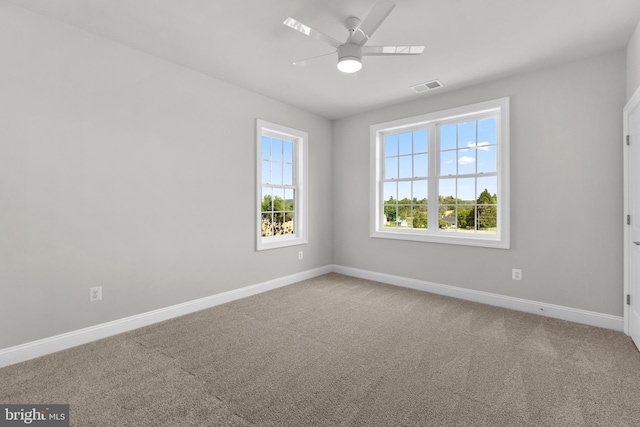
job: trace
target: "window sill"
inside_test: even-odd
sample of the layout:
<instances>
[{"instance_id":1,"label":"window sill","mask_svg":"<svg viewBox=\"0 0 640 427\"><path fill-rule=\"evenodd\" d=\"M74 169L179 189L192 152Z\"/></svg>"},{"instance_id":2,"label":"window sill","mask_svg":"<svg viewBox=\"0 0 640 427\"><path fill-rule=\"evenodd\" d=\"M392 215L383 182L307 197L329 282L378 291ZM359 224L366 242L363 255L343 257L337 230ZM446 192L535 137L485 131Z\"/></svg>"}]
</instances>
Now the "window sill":
<instances>
[{"instance_id":1,"label":"window sill","mask_svg":"<svg viewBox=\"0 0 640 427\"><path fill-rule=\"evenodd\" d=\"M371 233L371 237L378 238L413 241L431 243L459 245L481 247L504 249L509 249L510 247L508 239L494 236L483 236L476 234L473 235L460 233L447 233L440 232L436 234L431 233L427 234L423 231L408 230L397 230L393 231L387 230L376 230Z\"/></svg>"},{"instance_id":2,"label":"window sill","mask_svg":"<svg viewBox=\"0 0 640 427\"><path fill-rule=\"evenodd\" d=\"M284 247L300 245L307 244L308 240L301 237L295 236L277 236L272 238L271 237L264 239L260 238L257 244L257 251L273 249Z\"/></svg>"}]
</instances>

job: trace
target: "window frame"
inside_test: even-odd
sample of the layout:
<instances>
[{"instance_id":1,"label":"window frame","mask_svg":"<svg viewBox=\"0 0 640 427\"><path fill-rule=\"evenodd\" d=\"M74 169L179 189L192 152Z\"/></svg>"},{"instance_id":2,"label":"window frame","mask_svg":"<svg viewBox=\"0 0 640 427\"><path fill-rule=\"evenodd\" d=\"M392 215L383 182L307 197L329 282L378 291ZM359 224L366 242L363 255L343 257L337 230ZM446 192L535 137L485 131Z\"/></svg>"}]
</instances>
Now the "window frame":
<instances>
[{"instance_id":1,"label":"window frame","mask_svg":"<svg viewBox=\"0 0 640 427\"><path fill-rule=\"evenodd\" d=\"M509 132L509 97L497 99L372 125L370 126L371 160L370 229L370 237L381 238L506 249L510 248ZM475 233L445 232L440 231L438 225L438 185L440 177L439 164L440 146L438 133L441 125L479 119L480 117L496 115L496 167L498 203L497 210L497 234L489 235ZM384 169L385 157L384 137L389 134L413 131L423 128L428 128L428 211L429 225L427 229L384 228ZM457 174L450 177L464 177L469 175Z\"/></svg>"},{"instance_id":2,"label":"window frame","mask_svg":"<svg viewBox=\"0 0 640 427\"><path fill-rule=\"evenodd\" d=\"M307 232L308 219L307 210L307 155L308 133L303 131L256 118L256 250L259 251L304 244L308 243ZM293 185L291 186L294 190L294 233L289 235L269 236L262 237L262 190L264 186L262 180L262 139L265 135L271 137L280 138L293 142Z\"/></svg>"}]
</instances>

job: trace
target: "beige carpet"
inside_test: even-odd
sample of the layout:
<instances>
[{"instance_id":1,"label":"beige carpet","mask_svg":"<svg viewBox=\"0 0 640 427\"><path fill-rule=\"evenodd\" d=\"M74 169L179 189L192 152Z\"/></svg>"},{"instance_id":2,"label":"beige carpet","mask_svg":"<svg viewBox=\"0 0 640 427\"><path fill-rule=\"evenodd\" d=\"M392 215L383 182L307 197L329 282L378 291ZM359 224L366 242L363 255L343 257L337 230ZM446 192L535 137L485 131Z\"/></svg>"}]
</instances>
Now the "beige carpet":
<instances>
[{"instance_id":1,"label":"beige carpet","mask_svg":"<svg viewBox=\"0 0 640 427\"><path fill-rule=\"evenodd\" d=\"M334 274L330 274L262 294L20 364L0 369L0 403L70 403L72 426L582 426L640 426L640 353L622 333L496 308Z\"/></svg>"}]
</instances>

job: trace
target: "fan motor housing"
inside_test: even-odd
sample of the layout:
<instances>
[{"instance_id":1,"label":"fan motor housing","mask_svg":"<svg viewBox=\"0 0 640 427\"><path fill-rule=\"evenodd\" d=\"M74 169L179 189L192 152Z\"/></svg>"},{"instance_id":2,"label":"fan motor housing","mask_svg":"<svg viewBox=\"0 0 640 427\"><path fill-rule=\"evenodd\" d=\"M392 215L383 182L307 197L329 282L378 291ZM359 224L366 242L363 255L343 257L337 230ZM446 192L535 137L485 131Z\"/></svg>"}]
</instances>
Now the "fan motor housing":
<instances>
[{"instance_id":1,"label":"fan motor housing","mask_svg":"<svg viewBox=\"0 0 640 427\"><path fill-rule=\"evenodd\" d=\"M354 43L348 43L340 46L337 49L339 61L350 59L355 59L361 62L362 56L362 46Z\"/></svg>"}]
</instances>

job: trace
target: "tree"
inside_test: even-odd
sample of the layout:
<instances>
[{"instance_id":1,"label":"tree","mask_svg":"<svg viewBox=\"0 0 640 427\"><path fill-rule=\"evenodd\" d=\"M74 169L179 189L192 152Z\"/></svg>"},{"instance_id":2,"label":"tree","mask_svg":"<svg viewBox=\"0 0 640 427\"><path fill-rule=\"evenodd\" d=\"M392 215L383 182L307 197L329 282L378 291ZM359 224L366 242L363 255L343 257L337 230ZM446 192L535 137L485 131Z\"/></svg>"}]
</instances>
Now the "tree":
<instances>
[{"instance_id":1,"label":"tree","mask_svg":"<svg viewBox=\"0 0 640 427\"><path fill-rule=\"evenodd\" d=\"M294 205L294 199L285 199L284 202L285 207L284 205L286 211L293 211L295 206Z\"/></svg>"},{"instance_id":2,"label":"tree","mask_svg":"<svg viewBox=\"0 0 640 427\"><path fill-rule=\"evenodd\" d=\"M428 200L426 197L420 200L414 197L412 201L413 204L416 205L426 205L428 204Z\"/></svg>"},{"instance_id":3,"label":"tree","mask_svg":"<svg viewBox=\"0 0 640 427\"><path fill-rule=\"evenodd\" d=\"M480 195L477 200L478 206L478 229L488 229L497 227L497 195L495 194L492 196L486 188Z\"/></svg>"},{"instance_id":4,"label":"tree","mask_svg":"<svg viewBox=\"0 0 640 427\"><path fill-rule=\"evenodd\" d=\"M426 208L414 207L412 214L413 215L412 220L412 228L427 228L427 219Z\"/></svg>"},{"instance_id":5,"label":"tree","mask_svg":"<svg viewBox=\"0 0 640 427\"><path fill-rule=\"evenodd\" d=\"M384 212L386 219L387 222L395 223L397 216L397 209L396 202L393 196L391 196L388 201L385 201L384 208Z\"/></svg>"},{"instance_id":6,"label":"tree","mask_svg":"<svg viewBox=\"0 0 640 427\"><path fill-rule=\"evenodd\" d=\"M270 195L265 195L263 198L261 206L262 212L271 212L272 210L272 196Z\"/></svg>"},{"instance_id":7,"label":"tree","mask_svg":"<svg viewBox=\"0 0 640 427\"><path fill-rule=\"evenodd\" d=\"M404 198L401 200L399 200L398 205L398 220L402 221L405 220L411 216L411 200L408 198Z\"/></svg>"},{"instance_id":8,"label":"tree","mask_svg":"<svg viewBox=\"0 0 640 427\"><path fill-rule=\"evenodd\" d=\"M469 208L469 206L459 205L457 214L458 228L474 228L475 224L475 212L474 208Z\"/></svg>"},{"instance_id":9,"label":"tree","mask_svg":"<svg viewBox=\"0 0 640 427\"><path fill-rule=\"evenodd\" d=\"M284 205L285 207L284 201L281 197L277 196L276 195L273 201L273 211L276 212L280 212L284 211Z\"/></svg>"},{"instance_id":10,"label":"tree","mask_svg":"<svg viewBox=\"0 0 640 427\"><path fill-rule=\"evenodd\" d=\"M449 211L455 210L455 206L457 203L456 199L452 196L448 196L444 197L439 195L439 217L441 218L445 216L450 216L451 214Z\"/></svg>"},{"instance_id":11,"label":"tree","mask_svg":"<svg viewBox=\"0 0 640 427\"><path fill-rule=\"evenodd\" d=\"M485 189L480 195L477 200L478 205L479 204L497 204L497 197L494 193L493 197L486 188Z\"/></svg>"},{"instance_id":12,"label":"tree","mask_svg":"<svg viewBox=\"0 0 640 427\"><path fill-rule=\"evenodd\" d=\"M397 205L385 205L384 208L384 213L386 217L386 221L389 222L395 223L397 215L396 206Z\"/></svg>"},{"instance_id":13,"label":"tree","mask_svg":"<svg viewBox=\"0 0 640 427\"><path fill-rule=\"evenodd\" d=\"M262 212L262 237L277 235L293 234L294 229L293 218L294 220L293 206L293 200L285 200L278 196L265 195L262 200L261 206Z\"/></svg>"}]
</instances>

